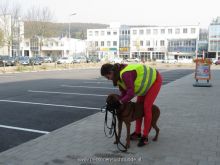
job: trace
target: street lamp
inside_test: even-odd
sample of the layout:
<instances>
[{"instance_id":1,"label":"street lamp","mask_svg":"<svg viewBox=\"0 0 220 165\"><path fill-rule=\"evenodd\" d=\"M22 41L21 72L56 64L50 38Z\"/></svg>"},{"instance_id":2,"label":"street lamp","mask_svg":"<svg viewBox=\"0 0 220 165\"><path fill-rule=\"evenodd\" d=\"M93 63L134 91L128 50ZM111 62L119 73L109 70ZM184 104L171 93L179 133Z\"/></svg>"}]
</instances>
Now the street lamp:
<instances>
[{"instance_id":1,"label":"street lamp","mask_svg":"<svg viewBox=\"0 0 220 165\"><path fill-rule=\"evenodd\" d=\"M78 13L73 13L69 15L70 17L76 15ZM70 37L70 20L69 22L69 39Z\"/></svg>"}]
</instances>

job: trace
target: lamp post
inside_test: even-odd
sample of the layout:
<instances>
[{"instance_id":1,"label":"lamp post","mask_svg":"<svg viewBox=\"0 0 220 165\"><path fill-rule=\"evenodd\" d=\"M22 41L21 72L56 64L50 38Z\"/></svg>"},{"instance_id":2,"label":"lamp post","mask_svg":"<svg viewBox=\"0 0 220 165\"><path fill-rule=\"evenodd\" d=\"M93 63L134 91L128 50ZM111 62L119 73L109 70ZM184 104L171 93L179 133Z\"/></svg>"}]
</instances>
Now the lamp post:
<instances>
[{"instance_id":1,"label":"lamp post","mask_svg":"<svg viewBox=\"0 0 220 165\"><path fill-rule=\"evenodd\" d=\"M219 40L217 38L217 47L216 56L216 60L218 60L218 46Z\"/></svg>"},{"instance_id":2,"label":"lamp post","mask_svg":"<svg viewBox=\"0 0 220 165\"><path fill-rule=\"evenodd\" d=\"M78 13L73 13L69 15L70 17L76 15ZM70 39L70 20L69 23L69 36L68 36Z\"/></svg>"}]
</instances>

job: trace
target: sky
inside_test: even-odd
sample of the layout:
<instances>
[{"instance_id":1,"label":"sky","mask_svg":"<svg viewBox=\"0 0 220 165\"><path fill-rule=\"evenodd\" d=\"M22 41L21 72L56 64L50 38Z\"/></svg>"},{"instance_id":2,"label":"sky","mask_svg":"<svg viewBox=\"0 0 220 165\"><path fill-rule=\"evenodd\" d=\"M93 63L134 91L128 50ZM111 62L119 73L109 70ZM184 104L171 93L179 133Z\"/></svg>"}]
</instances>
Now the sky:
<instances>
[{"instance_id":1,"label":"sky","mask_svg":"<svg viewBox=\"0 0 220 165\"><path fill-rule=\"evenodd\" d=\"M187 25L196 25L200 24L200 28L208 28L208 26L213 19L220 15L220 8L219 10L220 0L201 0L203 1L195 0L6 0L12 3L19 4L22 8L23 13L25 16L25 12L34 6L39 7L48 7L52 11L53 15L53 22L71 22L94 23L100 23L109 24L112 22L119 22L120 24L135 25L151 25L164 26ZM72 13L76 13L76 15L70 16Z\"/></svg>"}]
</instances>

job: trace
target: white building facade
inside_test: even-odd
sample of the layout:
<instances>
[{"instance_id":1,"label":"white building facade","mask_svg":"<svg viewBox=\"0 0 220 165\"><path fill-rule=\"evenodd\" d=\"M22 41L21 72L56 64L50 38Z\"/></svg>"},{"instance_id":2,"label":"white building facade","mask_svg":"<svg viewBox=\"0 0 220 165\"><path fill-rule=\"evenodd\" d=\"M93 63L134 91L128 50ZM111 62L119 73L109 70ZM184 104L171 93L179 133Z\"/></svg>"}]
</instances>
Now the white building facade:
<instances>
[{"instance_id":1,"label":"white building facade","mask_svg":"<svg viewBox=\"0 0 220 165\"><path fill-rule=\"evenodd\" d=\"M119 32L120 26L116 25L113 25L106 29L88 29L87 32L87 55L90 56L95 56L99 58L100 59L106 59L118 56L119 52Z\"/></svg>"},{"instance_id":2,"label":"white building facade","mask_svg":"<svg viewBox=\"0 0 220 165\"><path fill-rule=\"evenodd\" d=\"M208 47L209 55L211 58L215 58L216 60L220 59L220 17L217 17L217 18L213 20L211 24L209 26L209 32Z\"/></svg>"},{"instance_id":3,"label":"white building facade","mask_svg":"<svg viewBox=\"0 0 220 165\"><path fill-rule=\"evenodd\" d=\"M30 39L25 39L25 43L24 41L22 48L22 51L25 56L31 56L29 57L38 56L46 56L55 57L74 56L85 56L86 52L86 41L84 40L77 39L64 37L62 38L45 38L41 40L39 37L36 36ZM40 40L41 42L43 44L40 44Z\"/></svg>"},{"instance_id":4,"label":"white building facade","mask_svg":"<svg viewBox=\"0 0 220 165\"><path fill-rule=\"evenodd\" d=\"M192 25L188 26L170 26L138 27L121 26L114 28L110 27L106 29L87 29L88 52L89 55L94 54L101 58L117 57L128 58L139 58L146 61L149 60L165 59L169 58L172 59L193 58L195 55L196 47L196 43L199 38L199 25Z\"/></svg>"}]
</instances>

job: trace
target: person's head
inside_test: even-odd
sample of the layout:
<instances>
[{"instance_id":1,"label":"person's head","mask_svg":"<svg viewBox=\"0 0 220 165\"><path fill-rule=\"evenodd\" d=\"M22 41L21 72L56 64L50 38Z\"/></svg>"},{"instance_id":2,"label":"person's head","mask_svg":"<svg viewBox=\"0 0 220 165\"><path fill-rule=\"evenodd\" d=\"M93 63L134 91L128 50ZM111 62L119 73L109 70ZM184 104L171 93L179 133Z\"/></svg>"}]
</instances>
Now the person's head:
<instances>
[{"instance_id":1,"label":"person's head","mask_svg":"<svg viewBox=\"0 0 220 165\"><path fill-rule=\"evenodd\" d=\"M116 86L117 86L117 81L118 81L120 77L118 76L120 75L119 64L113 64L115 65L107 63L105 64L103 64L100 71L102 76L104 76L106 79L111 80L113 81L113 85Z\"/></svg>"}]
</instances>

